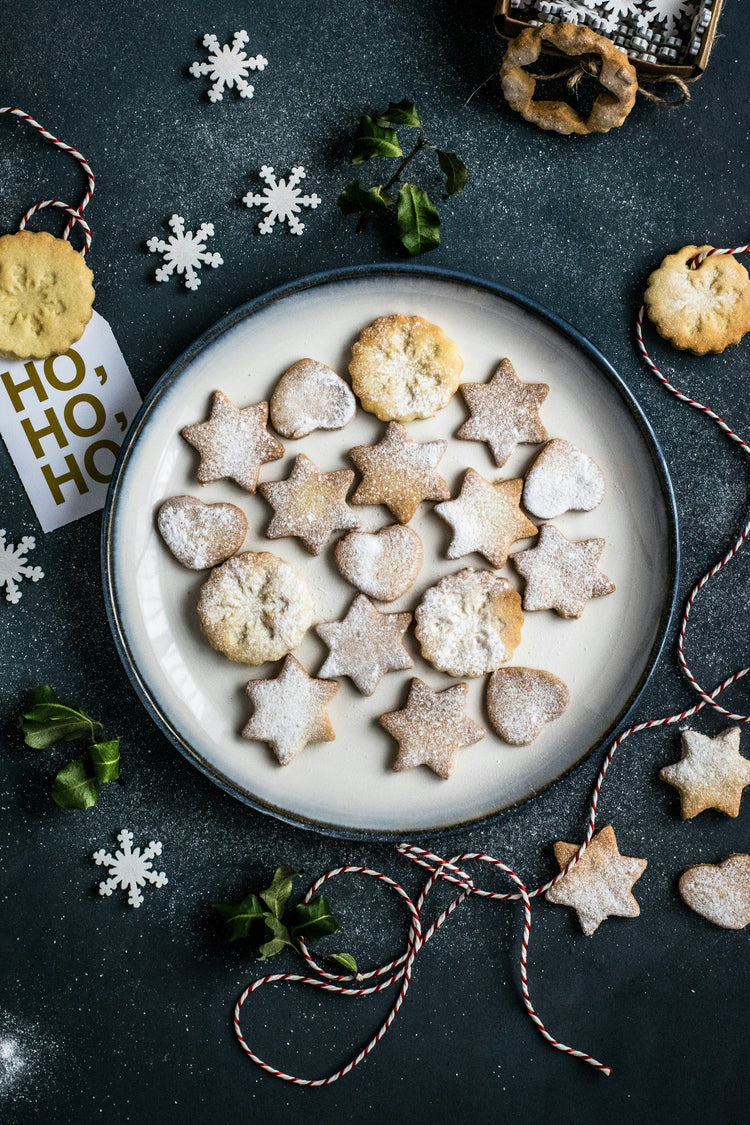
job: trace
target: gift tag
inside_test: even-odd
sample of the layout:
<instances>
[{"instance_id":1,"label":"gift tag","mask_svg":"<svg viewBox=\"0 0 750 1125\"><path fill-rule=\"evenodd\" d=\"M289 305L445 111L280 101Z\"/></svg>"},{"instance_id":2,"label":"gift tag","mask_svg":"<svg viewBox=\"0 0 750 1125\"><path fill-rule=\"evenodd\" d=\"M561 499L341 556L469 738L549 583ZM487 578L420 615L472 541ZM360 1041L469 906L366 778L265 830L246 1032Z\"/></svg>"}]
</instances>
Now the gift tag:
<instances>
[{"instance_id":1,"label":"gift tag","mask_svg":"<svg viewBox=\"0 0 750 1125\"><path fill-rule=\"evenodd\" d=\"M0 361L0 431L44 532L48 532L103 507L107 488L123 437L142 401L108 322L95 312L81 339L65 353L34 361Z\"/></svg>"}]
</instances>

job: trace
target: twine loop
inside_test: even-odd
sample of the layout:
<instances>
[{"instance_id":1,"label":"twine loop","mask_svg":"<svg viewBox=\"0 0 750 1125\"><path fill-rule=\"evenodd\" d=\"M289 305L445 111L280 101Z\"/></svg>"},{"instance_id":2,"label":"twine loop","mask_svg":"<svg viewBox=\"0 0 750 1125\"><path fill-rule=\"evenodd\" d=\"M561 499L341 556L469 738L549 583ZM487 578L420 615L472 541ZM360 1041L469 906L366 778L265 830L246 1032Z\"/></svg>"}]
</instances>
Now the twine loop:
<instances>
[{"instance_id":1,"label":"twine loop","mask_svg":"<svg viewBox=\"0 0 750 1125\"><path fill-rule=\"evenodd\" d=\"M53 199L42 201L29 208L21 218L18 229L24 230L28 221L36 212L48 207L52 207L65 211L69 217L62 238L68 240L72 231L77 224L81 226L84 237L84 245L81 250L83 257L88 253L91 243L91 231L89 225L83 218L83 212L93 196L95 185L95 177L88 163L78 150L55 137L31 116L17 107L0 107L0 114L7 113L19 117L33 127L47 140L63 151L70 153L79 163L87 178L87 187L79 207L75 208L59 200Z\"/></svg>"},{"instance_id":2,"label":"twine loop","mask_svg":"<svg viewBox=\"0 0 750 1125\"><path fill-rule=\"evenodd\" d=\"M584 77L599 78L603 64L602 59L594 55L585 55L579 57L574 64L550 74L538 74L534 75L537 82L565 78L567 87L572 91L576 91L578 85ZM686 104L691 98L691 93L686 81L676 75L656 76L647 80L649 86L668 84L676 86L680 94L674 98L666 98L655 93L639 81L637 87L637 93L654 103L663 107L676 108Z\"/></svg>"}]
</instances>

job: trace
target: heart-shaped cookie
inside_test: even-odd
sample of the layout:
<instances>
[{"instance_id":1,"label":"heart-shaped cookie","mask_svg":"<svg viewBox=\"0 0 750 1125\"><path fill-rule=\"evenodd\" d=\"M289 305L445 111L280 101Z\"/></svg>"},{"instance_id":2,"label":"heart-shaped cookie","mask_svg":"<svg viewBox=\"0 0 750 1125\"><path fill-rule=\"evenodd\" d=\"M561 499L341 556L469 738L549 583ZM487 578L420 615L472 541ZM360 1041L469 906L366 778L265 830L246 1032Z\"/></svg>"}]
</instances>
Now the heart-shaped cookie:
<instances>
[{"instance_id":1,"label":"heart-shaped cookie","mask_svg":"<svg viewBox=\"0 0 750 1125\"><path fill-rule=\"evenodd\" d=\"M569 701L568 687L557 677L546 671L523 667L510 667L496 670L490 677L487 688L486 699L487 712L493 727L503 740L511 745L525 745L533 741L540 733L545 724L559 717L566 708Z\"/></svg>"},{"instance_id":2,"label":"heart-shaped cookie","mask_svg":"<svg viewBox=\"0 0 750 1125\"><path fill-rule=\"evenodd\" d=\"M336 564L342 576L359 590L377 600L392 601L404 594L414 583L422 566L423 552L420 538L412 529L401 525L392 525L373 533L354 531L338 542L335 551Z\"/></svg>"},{"instance_id":3,"label":"heart-shaped cookie","mask_svg":"<svg viewBox=\"0 0 750 1125\"><path fill-rule=\"evenodd\" d=\"M729 929L741 929L750 924L750 854L733 854L718 865L703 864L687 869L679 879L679 893L690 908L718 926Z\"/></svg>"},{"instance_id":4,"label":"heart-shaped cookie","mask_svg":"<svg viewBox=\"0 0 750 1125\"><path fill-rule=\"evenodd\" d=\"M603 499L605 484L602 472L591 458L569 442L562 439L552 439L543 448L527 473L523 493L523 505L531 513L539 518L550 519L570 510L589 511L596 507Z\"/></svg>"},{"instance_id":5,"label":"heart-shaped cookie","mask_svg":"<svg viewBox=\"0 0 750 1125\"><path fill-rule=\"evenodd\" d=\"M158 529L166 545L178 561L190 569L201 570L216 566L235 554L242 545L247 531L247 520L245 514L237 507L230 503L207 504L197 498L187 495L180 495L166 500L159 509L157 520Z\"/></svg>"},{"instance_id":6,"label":"heart-shaped cookie","mask_svg":"<svg viewBox=\"0 0 750 1125\"><path fill-rule=\"evenodd\" d=\"M350 388L335 371L321 362L307 358L295 362L282 374L270 400L270 415L272 424L278 433L289 439L299 439L317 430L340 430L351 421L356 411L356 400Z\"/></svg>"}]
</instances>

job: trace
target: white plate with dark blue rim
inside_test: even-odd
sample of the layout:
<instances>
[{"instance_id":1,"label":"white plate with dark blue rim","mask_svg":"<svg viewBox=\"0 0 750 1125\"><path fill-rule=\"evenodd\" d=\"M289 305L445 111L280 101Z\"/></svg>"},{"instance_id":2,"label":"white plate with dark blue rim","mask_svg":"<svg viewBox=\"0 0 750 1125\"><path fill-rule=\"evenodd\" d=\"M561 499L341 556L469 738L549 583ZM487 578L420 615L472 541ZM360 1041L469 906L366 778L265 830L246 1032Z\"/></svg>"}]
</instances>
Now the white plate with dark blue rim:
<instances>
[{"instance_id":1,"label":"white plate with dark blue rim","mask_svg":"<svg viewBox=\"0 0 750 1125\"><path fill-rule=\"evenodd\" d=\"M222 320L172 365L149 394L125 441L110 487L103 529L103 571L109 621L123 664L147 710L176 747L210 779L249 805L300 826L347 837L398 839L465 828L535 796L608 740L634 705L658 658L673 608L678 567L677 523L673 494L661 451L638 404L604 357L573 328L523 297L478 278L420 267L370 266L339 270L298 281L253 300ZM567 682L571 698L567 711L527 747L509 747L493 734L484 711L483 680L469 681L468 711L488 730L484 740L460 752L453 776L444 781L426 767L395 774L391 769L396 747L376 717L404 705L410 677L417 674L436 689L457 682L422 660L412 634L407 637L415 668L387 675L368 699L345 678L329 707L336 741L310 746L283 769L265 744L240 738L252 708L243 688L248 679L276 674L278 666L240 667L211 649L200 631L195 608L204 574L188 571L175 561L155 530L155 513L165 498L188 492L208 502L229 501L244 509L250 525L245 550L272 550L304 575L314 598L317 622L340 619L356 593L332 565L333 542L314 559L296 539L267 540L264 533L272 513L265 501L226 480L202 486L196 481L197 453L179 436L182 426L206 418L213 390L222 389L238 406L267 399L284 368L305 355L325 362L345 376L352 342L375 317L394 312L419 315L441 326L457 343L464 362L463 381L487 381L500 358L509 357L522 380L550 385L541 416L551 436L565 438L593 457L606 475L604 502L591 512L570 512L553 522L571 539L606 538L601 568L616 584L615 594L589 602L581 618L565 621L550 611L528 613L513 664L547 669ZM523 475L540 447L521 444L501 471L496 468L486 445L453 437L467 413L458 393L438 416L408 425L415 440L446 438L450 444L439 468L455 495L465 468L471 466L491 480ZM349 467L347 449L379 440L385 425L360 409L348 427L287 442L284 460L262 466L261 481L286 478L295 455L303 451L323 470ZM425 588L447 573L487 563L475 554L454 562L444 559L450 531L425 502L411 523L424 542L425 564L414 587L386 610L414 609ZM327 652L312 628L295 653L310 673L316 674ZM355 508L367 530L394 522L385 508ZM520 590L521 580L509 565L500 572Z\"/></svg>"}]
</instances>

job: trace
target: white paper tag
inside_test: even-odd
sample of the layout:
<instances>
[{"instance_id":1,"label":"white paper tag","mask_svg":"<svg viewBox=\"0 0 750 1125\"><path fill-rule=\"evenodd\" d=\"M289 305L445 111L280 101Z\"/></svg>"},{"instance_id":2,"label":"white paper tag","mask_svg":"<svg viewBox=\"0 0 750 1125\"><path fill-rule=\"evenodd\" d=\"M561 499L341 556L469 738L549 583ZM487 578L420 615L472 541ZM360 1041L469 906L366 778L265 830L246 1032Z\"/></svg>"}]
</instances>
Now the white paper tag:
<instances>
[{"instance_id":1,"label":"white paper tag","mask_svg":"<svg viewBox=\"0 0 750 1125\"><path fill-rule=\"evenodd\" d=\"M44 532L51 531L103 507L110 477L122 440L142 401L109 324L95 311L81 339L65 353L39 361L0 361L0 431Z\"/></svg>"}]
</instances>

